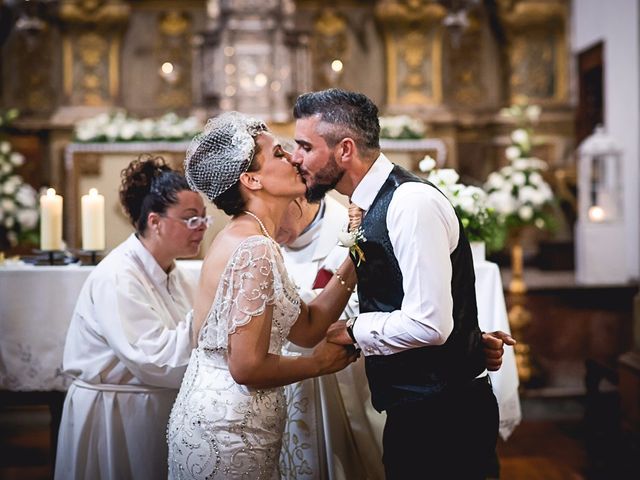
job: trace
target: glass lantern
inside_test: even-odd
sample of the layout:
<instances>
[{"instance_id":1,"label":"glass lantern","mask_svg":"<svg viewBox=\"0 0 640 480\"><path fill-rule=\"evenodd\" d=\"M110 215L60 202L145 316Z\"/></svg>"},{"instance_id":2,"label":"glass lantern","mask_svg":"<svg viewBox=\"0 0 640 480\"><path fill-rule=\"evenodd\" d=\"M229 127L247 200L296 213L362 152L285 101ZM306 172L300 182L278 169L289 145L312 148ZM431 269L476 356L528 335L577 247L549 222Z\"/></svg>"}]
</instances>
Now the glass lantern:
<instances>
[{"instance_id":1,"label":"glass lantern","mask_svg":"<svg viewBox=\"0 0 640 480\"><path fill-rule=\"evenodd\" d=\"M629 279L627 271L625 229L623 210L623 187L622 152L612 137L606 134L603 126L597 126L593 134L579 146L578 175L578 218L575 229L576 261L576 282L580 284L605 285L625 284Z\"/></svg>"},{"instance_id":2,"label":"glass lantern","mask_svg":"<svg viewBox=\"0 0 640 480\"><path fill-rule=\"evenodd\" d=\"M621 152L612 138L606 134L602 126L598 126L593 134L582 143L579 149L579 218L594 223L622 221L622 163Z\"/></svg>"}]
</instances>

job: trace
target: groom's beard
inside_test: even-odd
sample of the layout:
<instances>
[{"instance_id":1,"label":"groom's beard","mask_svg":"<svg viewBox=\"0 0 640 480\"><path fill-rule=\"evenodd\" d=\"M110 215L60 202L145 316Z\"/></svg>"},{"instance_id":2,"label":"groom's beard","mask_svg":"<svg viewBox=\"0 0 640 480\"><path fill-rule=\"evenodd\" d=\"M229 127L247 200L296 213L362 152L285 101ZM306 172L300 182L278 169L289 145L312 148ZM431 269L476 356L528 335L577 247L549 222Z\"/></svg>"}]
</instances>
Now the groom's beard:
<instances>
[{"instance_id":1,"label":"groom's beard","mask_svg":"<svg viewBox=\"0 0 640 480\"><path fill-rule=\"evenodd\" d=\"M307 185L306 196L307 201L312 202L317 202L324 198L325 194L334 188L344 175L345 171L339 167L335 159L335 155L331 153L327 163L314 177L312 185Z\"/></svg>"}]
</instances>

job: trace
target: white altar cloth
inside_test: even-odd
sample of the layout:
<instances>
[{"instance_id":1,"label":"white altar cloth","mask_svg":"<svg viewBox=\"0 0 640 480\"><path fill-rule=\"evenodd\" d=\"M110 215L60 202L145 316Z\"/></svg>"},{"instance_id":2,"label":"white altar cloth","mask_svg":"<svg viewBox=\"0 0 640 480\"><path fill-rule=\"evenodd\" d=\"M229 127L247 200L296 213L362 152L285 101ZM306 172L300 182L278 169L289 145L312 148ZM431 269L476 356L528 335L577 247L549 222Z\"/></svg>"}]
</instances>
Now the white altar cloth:
<instances>
[{"instance_id":1,"label":"white altar cloth","mask_svg":"<svg viewBox=\"0 0 640 480\"><path fill-rule=\"evenodd\" d=\"M67 330L76 301L83 284L94 267L73 265L65 266L35 266L22 264L7 266L0 266L0 389L15 391L65 391L71 382L61 374L63 350Z\"/></svg>"},{"instance_id":2,"label":"white altar cloth","mask_svg":"<svg viewBox=\"0 0 640 480\"><path fill-rule=\"evenodd\" d=\"M474 263L476 278L476 291L479 325L482 331L489 332L500 330L510 334L510 330L500 273L497 264L485 261ZM500 421L499 434L505 441L520 422L522 417L518 392L519 382L514 351L513 347L505 347L502 366L498 372L489 372L493 390L498 402Z\"/></svg>"}]
</instances>

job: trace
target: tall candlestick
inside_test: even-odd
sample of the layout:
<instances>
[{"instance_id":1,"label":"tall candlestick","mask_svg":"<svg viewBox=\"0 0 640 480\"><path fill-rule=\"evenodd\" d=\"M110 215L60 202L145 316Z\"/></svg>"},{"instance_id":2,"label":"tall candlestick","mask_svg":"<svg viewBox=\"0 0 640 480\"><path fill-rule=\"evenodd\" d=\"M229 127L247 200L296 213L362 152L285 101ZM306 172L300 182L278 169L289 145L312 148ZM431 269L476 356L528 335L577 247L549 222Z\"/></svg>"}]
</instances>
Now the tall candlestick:
<instances>
[{"instance_id":1,"label":"tall candlestick","mask_svg":"<svg viewBox=\"0 0 640 480\"><path fill-rule=\"evenodd\" d=\"M104 196L98 193L97 189L91 188L88 195L83 195L81 201L82 233L82 249L88 251L97 251L104 250L105 246L105 213L104 204L105 206Z\"/></svg>"},{"instance_id":2,"label":"tall candlestick","mask_svg":"<svg viewBox=\"0 0 640 480\"><path fill-rule=\"evenodd\" d=\"M54 251L62 249L62 222L63 200L61 195L57 195L55 189L49 188L45 194L40 197L40 212L41 216L40 235L40 249L44 251Z\"/></svg>"}]
</instances>

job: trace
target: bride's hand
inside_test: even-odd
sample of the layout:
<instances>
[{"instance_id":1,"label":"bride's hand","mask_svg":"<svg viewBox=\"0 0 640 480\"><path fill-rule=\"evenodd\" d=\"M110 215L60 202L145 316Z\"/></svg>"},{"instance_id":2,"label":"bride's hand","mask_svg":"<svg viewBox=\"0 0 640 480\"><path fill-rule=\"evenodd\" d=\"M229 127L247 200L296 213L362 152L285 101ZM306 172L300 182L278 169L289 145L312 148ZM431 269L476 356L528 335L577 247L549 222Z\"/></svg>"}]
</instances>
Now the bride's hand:
<instances>
[{"instance_id":1,"label":"bride's hand","mask_svg":"<svg viewBox=\"0 0 640 480\"><path fill-rule=\"evenodd\" d=\"M314 348L313 355L320 369L320 375L323 375L336 372L344 368L358 358L359 354L352 345L346 346L328 342L324 339Z\"/></svg>"},{"instance_id":2,"label":"bride's hand","mask_svg":"<svg viewBox=\"0 0 640 480\"><path fill-rule=\"evenodd\" d=\"M342 320L338 320L329 326L327 331L326 336L327 341L333 343L341 345L352 345L354 344L353 340L348 333L346 327L346 322Z\"/></svg>"}]
</instances>

